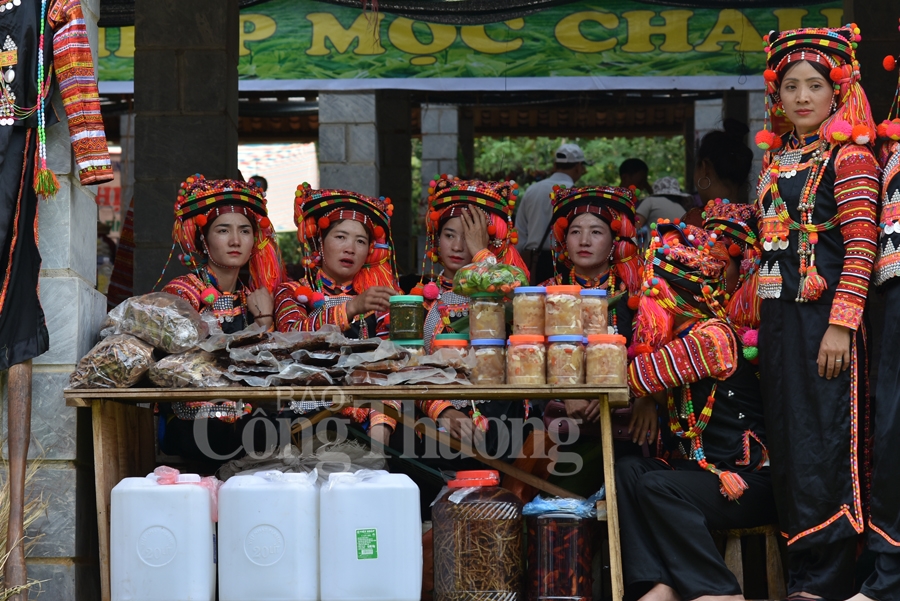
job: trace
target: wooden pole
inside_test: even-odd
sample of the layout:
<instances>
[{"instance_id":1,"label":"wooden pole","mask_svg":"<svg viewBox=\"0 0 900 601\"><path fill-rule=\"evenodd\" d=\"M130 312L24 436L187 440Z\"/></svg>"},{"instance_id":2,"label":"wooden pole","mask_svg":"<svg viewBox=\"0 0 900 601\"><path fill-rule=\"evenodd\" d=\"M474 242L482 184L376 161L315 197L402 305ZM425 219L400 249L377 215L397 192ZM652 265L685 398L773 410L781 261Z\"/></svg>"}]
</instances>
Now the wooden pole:
<instances>
[{"instance_id":1,"label":"wooden pole","mask_svg":"<svg viewBox=\"0 0 900 601\"><path fill-rule=\"evenodd\" d=\"M24 519L26 464L30 437L32 382L32 361L28 360L9 368L8 412L8 444L9 448L8 471L10 498L7 541L8 558L5 567L5 588L14 588L27 584L27 573L24 550ZM27 591L10 597L10 601L27 601Z\"/></svg>"}]
</instances>

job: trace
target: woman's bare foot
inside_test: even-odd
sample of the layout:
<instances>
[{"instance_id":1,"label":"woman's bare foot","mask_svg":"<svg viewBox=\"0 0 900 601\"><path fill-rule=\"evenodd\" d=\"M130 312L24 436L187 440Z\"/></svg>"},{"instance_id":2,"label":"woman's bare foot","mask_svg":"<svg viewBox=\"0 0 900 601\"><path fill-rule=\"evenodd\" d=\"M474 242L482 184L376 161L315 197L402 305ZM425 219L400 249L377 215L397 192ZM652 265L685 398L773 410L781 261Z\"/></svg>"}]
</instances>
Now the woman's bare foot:
<instances>
[{"instance_id":1,"label":"woman's bare foot","mask_svg":"<svg viewBox=\"0 0 900 601\"><path fill-rule=\"evenodd\" d=\"M681 601L681 598L675 590L671 587L662 583L658 583L649 591L645 595L638 600L641 601Z\"/></svg>"},{"instance_id":2,"label":"woman's bare foot","mask_svg":"<svg viewBox=\"0 0 900 601\"><path fill-rule=\"evenodd\" d=\"M702 596L695 599L694 601L745 601L744 595L724 595L722 596Z\"/></svg>"},{"instance_id":3,"label":"woman's bare foot","mask_svg":"<svg viewBox=\"0 0 900 601\"><path fill-rule=\"evenodd\" d=\"M861 593L859 593L847 600L848 601L878 601L875 599L873 599Z\"/></svg>"}]
</instances>

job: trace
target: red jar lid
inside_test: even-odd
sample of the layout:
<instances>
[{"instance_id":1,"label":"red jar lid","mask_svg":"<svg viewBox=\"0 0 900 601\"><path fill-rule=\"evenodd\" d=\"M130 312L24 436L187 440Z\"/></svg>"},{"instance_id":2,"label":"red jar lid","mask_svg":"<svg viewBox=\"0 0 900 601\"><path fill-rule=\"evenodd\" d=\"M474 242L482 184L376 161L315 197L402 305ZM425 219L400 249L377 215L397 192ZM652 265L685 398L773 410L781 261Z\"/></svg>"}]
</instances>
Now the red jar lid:
<instances>
[{"instance_id":1,"label":"red jar lid","mask_svg":"<svg viewBox=\"0 0 900 601\"><path fill-rule=\"evenodd\" d=\"M500 480L498 471L492 470L470 470L468 471L461 471L457 472L455 480L452 480L447 484L448 488L461 488L491 486L499 486Z\"/></svg>"}]
</instances>

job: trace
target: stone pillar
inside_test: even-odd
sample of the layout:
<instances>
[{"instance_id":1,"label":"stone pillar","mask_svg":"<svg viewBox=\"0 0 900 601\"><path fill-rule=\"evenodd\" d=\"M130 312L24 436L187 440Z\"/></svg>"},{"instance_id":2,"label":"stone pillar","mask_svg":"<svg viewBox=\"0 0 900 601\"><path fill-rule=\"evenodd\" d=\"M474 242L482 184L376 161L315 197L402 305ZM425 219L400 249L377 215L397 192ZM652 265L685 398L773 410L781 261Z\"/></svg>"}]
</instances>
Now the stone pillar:
<instances>
[{"instance_id":1,"label":"stone pillar","mask_svg":"<svg viewBox=\"0 0 900 601\"><path fill-rule=\"evenodd\" d=\"M208 178L237 178L237 126L239 14L237 0L194 0L188 3L177 0L137 0L135 4L135 153L134 220L135 226L134 289L136 294L149 292L157 280L171 248L172 212L179 184L191 173L201 173ZM166 273L167 279L180 274L177 261L173 260Z\"/></svg>"},{"instance_id":2,"label":"stone pillar","mask_svg":"<svg viewBox=\"0 0 900 601\"><path fill-rule=\"evenodd\" d=\"M320 187L346 189L366 195L390 197L395 207L391 227L400 273L408 273L415 270L415 260L410 241L414 216L411 200L411 132L409 94L404 91L383 90L345 93L331 92L319 94L319 157Z\"/></svg>"},{"instance_id":3,"label":"stone pillar","mask_svg":"<svg viewBox=\"0 0 900 601\"><path fill-rule=\"evenodd\" d=\"M66 407L62 393L77 362L95 343L105 311L105 297L96 290L96 187L81 187L73 158L67 123L63 120L47 129L48 164L58 177L60 188L54 199L39 202L39 247L42 257L40 277L40 297L49 330L50 347L47 353L34 359L32 381L32 419L29 452L29 472L36 469L26 488L26 501L41 498L48 507L26 531L26 537L42 536L28 552L27 565L29 580L45 581L31 589L29 598L69 601L94 600L99 598L99 572L97 550L97 529L91 444L91 415L89 410ZM99 0L81 0L89 37L96 61ZM4 441L7 433L7 380L5 371L0 376L3 413L2 428ZM58 115L65 115L58 91L51 100Z\"/></svg>"}]
</instances>

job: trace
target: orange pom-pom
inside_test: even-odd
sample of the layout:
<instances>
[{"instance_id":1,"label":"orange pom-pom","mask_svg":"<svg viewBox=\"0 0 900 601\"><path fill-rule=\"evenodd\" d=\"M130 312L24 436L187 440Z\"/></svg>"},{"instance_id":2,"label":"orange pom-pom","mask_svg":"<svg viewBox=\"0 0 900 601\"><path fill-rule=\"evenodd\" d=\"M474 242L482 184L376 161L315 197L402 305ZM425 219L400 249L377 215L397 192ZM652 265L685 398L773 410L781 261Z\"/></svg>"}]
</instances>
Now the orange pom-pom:
<instances>
[{"instance_id":1,"label":"orange pom-pom","mask_svg":"<svg viewBox=\"0 0 900 601\"><path fill-rule=\"evenodd\" d=\"M856 144L863 145L868 144L873 138L870 128L867 125L859 124L852 127L851 134L852 139Z\"/></svg>"},{"instance_id":2,"label":"orange pom-pom","mask_svg":"<svg viewBox=\"0 0 900 601\"><path fill-rule=\"evenodd\" d=\"M839 67L834 67L830 72L830 77L833 82L840 82L844 77L844 73L843 69Z\"/></svg>"},{"instance_id":3,"label":"orange pom-pom","mask_svg":"<svg viewBox=\"0 0 900 601\"><path fill-rule=\"evenodd\" d=\"M271 222L268 217L262 217L259 221L259 223L260 227L264 228L268 228L271 226Z\"/></svg>"},{"instance_id":4,"label":"orange pom-pom","mask_svg":"<svg viewBox=\"0 0 900 601\"><path fill-rule=\"evenodd\" d=\"M566 217L562 217L557 220L558 227L563 230L569 226L569 223L567 218Z\"/></svg>"},{"instance_id":5,"label":"orange pom-pom","mask_svg":"<svg viewBox=\"0 0 900 601\"><path fill-rule=\"evenodd\" d=\"M885 70L889 71L893 71L896 67L896 60L894 56L888 55L883 60L882 64Z\"/></svg>"},{"instance_id":6,"label":"orange pom-pom","mask_svg":"<svg viewBox=\"0 0 900 601\"><path fill-rule=\"evenodd\" d=\"M436 223L440 220L440 213L437 211L431 211L429 215L429 216L431 220L432 221Z\"/></svg>"},{"instance_id":7,"label":"orange pom-pom","mask_svg":"<svg viewBox=\"0 0 900 601\"><path fill-rule=\"evenodd\" d=\"M492 224L487 227L487 231L490 236L495 236L497 230L496 225Z\"/></svg>"},{"instance_id":8,"label":"orange pom-pom","mask_svg":"<svg viewBox=\"0 0 900 601\"><path fill-rule=\"evenodd\" d=\"M610 226L612 230L616 232L620 231L620 230L622 226L622 221L618 219L614 219L610 222Z\"/></svg>"},{"instance_id":9,"label":"orange pom-pom","mask_svg":"<svg viewBox=\"0 0 900 601\"><path fill-rule=\"evenodd\" d=\"M763 74L765 81L769 82L773 82L777 81L778 76L774 70L770 69L766 69Z\"/></svg>"},{"instance_id":10,"label":"orange pom-pom","mask_svg":"<svg viewBox=\"0 0 900 601\"><path fill-rule=\"evenodd\" d=\"M629 308L633 310L637 310L639 306L640 302L640 296L637 295L629 297L627 304Z\"/></svg>"},{"instance_id":11,"label":"orange pom-pom","mask_svg":"<svg viewBox=\"0 0 900 601\"><path fill-rule=\"evenodd\" d=\"M205 227L207 224L208 220L206 215L204 214L200 214L195 217L195 223L200 227Z\"/></svg>"},{"instance_id":12,"label":"orange pom-pom","mask_svg":"<svg viewBox=\"0 0 900 601\"><path fill-rule=\"evenodd\" d=\"M383 227L381 226L375 226L374 230L375 238L378 239L383 239L385 236L385 231Z\"/></svg>"},{"instance_id":13,"label":"orange pom-pom","mask_svg":"<svg viewBox=\"0 0 900 601\"><path fill-rule=\"evenodd\" d=\"M319 230L323 231L328 229L331 224L329 217L320 217L317 222Z\"/></svg>"},{"instance_id":14,"label":"orange pom-pom","mask_svg":"<svg viewBox=\"0 0 900 601\"><path fill-rule=\"evenodd\" d=\"M731 244L728 249L728 252L731 257L739 257L744 253L738 244Z\"/></svg>"}]
</instances>

